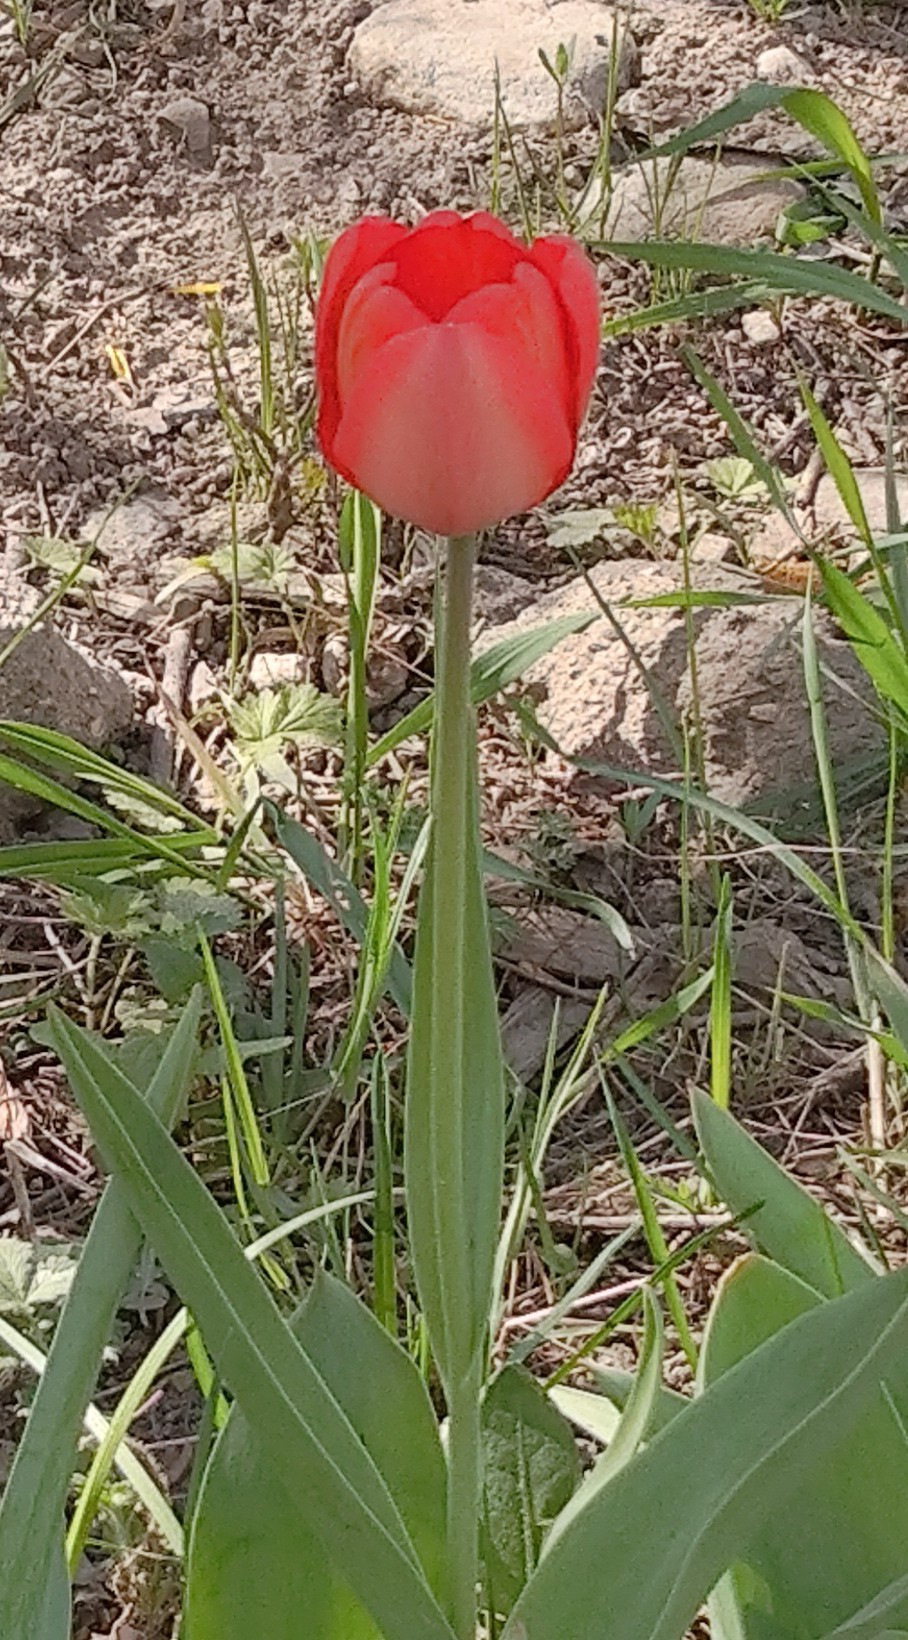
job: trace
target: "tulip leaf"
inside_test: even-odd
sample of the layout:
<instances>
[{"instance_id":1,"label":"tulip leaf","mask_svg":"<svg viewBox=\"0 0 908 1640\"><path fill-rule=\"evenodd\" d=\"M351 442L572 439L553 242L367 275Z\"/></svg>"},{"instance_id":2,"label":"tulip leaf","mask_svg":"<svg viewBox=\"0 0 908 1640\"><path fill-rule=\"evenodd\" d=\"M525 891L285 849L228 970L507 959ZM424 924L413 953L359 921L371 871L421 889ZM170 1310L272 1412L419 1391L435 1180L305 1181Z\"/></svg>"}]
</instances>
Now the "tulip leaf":
<instances>
[{"instance_id":1,"label":"tulip leaf","mask_svg":"<svg viewBox=\"0 0 908 1640\"><path fill-rule=\"evenodd\" d=\"M601 1640L604 1634L626 1640L681 1640L708 1592L731 1563L744 1559L763 1522L786 1496L793 1475L806 1479L834 1443L879 1399L881 1378L901 1370L908 1345L908 1270L869 1282L838 1300L816 1305L739 1363L682 1412L608 1483L552 1544L507 1621L502 1640Z\"/></svg>"},{"instance_id":2,"label":"tulip leaf","mask_svg":"<svg viewBox=\"0 0 908 1640\"><path fill-rule=\"evenodd\" d=\"M50 1568L48 1597L54 1616L38 1620L44 1591L39 1576L5 1577L0 1585L0 1632L5 1640L68 1639L70 1627L68 1580L65 1603L59 1585L58 1567L63 1563L64 1511L83 1420L112 1329L118 1305L131 1279L142 1245L142 1232L131 1211L127 1192L117 1179L106 1187L81 1254L0 1503L0 1566ZM148 1105L168 1124L173 1122L185 1096L196 1060L200 1007L198 993L190 1001L163 1052L147 1093ZM97 1049L99 1073L112 1089L125 1085L133 1098L139 1098L101 1049ZM60 1056L67 1068L68 1049L59 1041Z\"/></svg>"},{"instance_id":3,"label":"tulip leaf","mask_svg":"<svg viewBox=\"0 0 908 1640\"><path fill-rule=\"evenodd\" d=\"M276 1476L265 1449L239 1405L220 1434L206 1472L191 1538L185 1616L186 1640L242 1640L259 1633L271 1640L299 1640L303 1619L306 1640L381 1640L379 1629L326 1556L319 1541L304 1530L297 1497ZM296 1336L333 1388L338 1400L387 1481L418 1550L429 1582L438 1589L442 1580L445 1533L445 1466L432 1407L424 1384L413 1362L343 1284L320 1272L309 1296L290 1324Z\"/></svg>"},{"instance_id":4,"label":"tulip leaf","mask_svg":"<svg viewBox=\"0 0 908 1640\"><path fill-rule=\"evenodd\" d=\"M276 1476L297 1500L301 1531L313 1534L329 1559L342 1560L344 1576L382 1630L384 1640L452 1640L452 1632L422 1572L415 1549L385 1481L318 1369L285 1323L257 1272L250 1266L216 1204L169 1135L128 1084L113 1088L105 1081L103 1056L56 1011L52 1011L57 1042L65 1048L69 1082L105 1158L124 1184L132 1208L178 1292L192 1312L222 1378L254 1428Z\"/></svg>"},{"instance_id":5,"label":"tulip leaf","mask_svg":"<svg viewBox=\"0 0 908 1640\"><path fill-rule=\"evenodd\" d=\"M576 1443L568 1423L535 1379L524 1368L505 1366L488 1388L483 1403L484 1486L483 1541L487 1585L497 1613L508 1613L538 1561L545 1535L556 1517L572 1497L580 1481L580 1464Z\"/></svg>"},{"instance_id":6,"label":"tulip leaf","mask_svg":"<svg viewBox=\"0 0 908 1640\"><path fill-rule=\"evenodd\" d=\"M447 590L438 683L439 703L432 746L431 831L418 910L405 1112L405 1182L412 1258L420 1301L447 1402L472 1378L478 1400L501 1214L504 1135L504 1073L487 912L482 875L475 726L469 686L470 545L454 542L449 549Z\"/></svg>"},{"instance_id":7,"label":"tulip leaf","mask_svg":"<svg viewBox=\"0 0 908 1640\"><path fill-rule=\"evenodd\" d=\"M746 1227L760 1249L822 1296L833 1297L874 1279L875 1267L813 1198L773 1160L757 1142L747 1134L735 1118L700 1091L693 1092L693 1112L699 1140L718 1193L734 1213L747 1215Z\"/></svg>"},{"instance_id":8,"label":"tulip leaf","mask_svg":"<svg viewBox=\"0 0 908 1640\"><path fill-rule=\"evenodd\" d=\"M807 1469L791 1468L787 1490L759 1525L738 1567L724 1579L710 1606L714 1640L775 1640L781 1633L791 1640L817 1640L871 1602L903 1572L908 1534L908 1453L904 1414L908 1406L908 1367L896 1361L859 1416L834 1426L820 1455ZM701 1361L701 1384L714 1384L776 1334L824 1301L804 1282L758 1254L740 1259L722 1278L706 1331ZM887 1609L885 1616L908 1621L908 1587Z\"/></svg>"}]
</instances>

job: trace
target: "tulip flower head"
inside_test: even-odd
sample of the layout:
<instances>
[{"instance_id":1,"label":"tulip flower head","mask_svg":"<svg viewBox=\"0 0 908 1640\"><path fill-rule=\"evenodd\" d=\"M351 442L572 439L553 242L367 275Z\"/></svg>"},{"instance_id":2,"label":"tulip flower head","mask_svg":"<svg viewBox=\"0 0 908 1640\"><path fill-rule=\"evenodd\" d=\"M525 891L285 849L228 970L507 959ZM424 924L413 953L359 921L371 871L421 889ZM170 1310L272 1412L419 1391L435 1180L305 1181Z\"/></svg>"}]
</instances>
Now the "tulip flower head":
<instances>
[{"instance_id":1,"label":"tulip flower head","mask_svg":"<svg viewBox=\"0 0 908 1640\"><path fill-rule=\"evenodd\" d=\"M444 535L464 535L538 504L565 479L574 459L577 435L591 392L599 347L599 297L595 273L584 252L567 236L542 237L526 248L493 216L437 211L412 230L383 217L366 217L341 234L328 256L316 315L317 439L329 464L388 513Z\"/></svg>"}]
</instances>

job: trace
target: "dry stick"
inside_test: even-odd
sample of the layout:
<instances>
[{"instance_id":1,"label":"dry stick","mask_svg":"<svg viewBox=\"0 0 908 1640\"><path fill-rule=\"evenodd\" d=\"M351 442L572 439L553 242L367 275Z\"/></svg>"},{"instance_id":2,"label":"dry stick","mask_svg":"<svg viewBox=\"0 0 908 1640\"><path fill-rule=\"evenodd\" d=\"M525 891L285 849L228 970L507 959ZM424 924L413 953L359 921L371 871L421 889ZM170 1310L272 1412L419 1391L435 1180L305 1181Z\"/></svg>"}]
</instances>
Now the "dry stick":
<instances>
[{"instance_id":1,"label":"dry stick","mask_svg":"<svg viewBox=\"0 0 908 1640\"><path fill-rule=\"evenodd\" d=\"M186 690L190 662L193 651L193 631L190 625L177 626L171 633L166 648L164 669L160 692L162 697L174 702L181 710ZM159 785L168 785L172 779L175 750L175 737L172 732L172 721L165 706L159 701L151 714L154 728L150 754L150 778Z\"/></svg>"}]
</instances>

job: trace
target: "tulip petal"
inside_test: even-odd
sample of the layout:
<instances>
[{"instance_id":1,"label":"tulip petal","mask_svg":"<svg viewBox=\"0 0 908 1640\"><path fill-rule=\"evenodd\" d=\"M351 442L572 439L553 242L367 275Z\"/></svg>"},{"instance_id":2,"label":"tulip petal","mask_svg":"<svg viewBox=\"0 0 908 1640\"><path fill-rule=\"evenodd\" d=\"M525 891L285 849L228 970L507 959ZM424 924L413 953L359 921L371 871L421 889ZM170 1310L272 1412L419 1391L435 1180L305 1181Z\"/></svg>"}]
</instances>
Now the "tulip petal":
<instances>
[{"instance_id":1,"label":"tulip petal","mask_svg":"<svg viewBox=\"0 0 908 1640\"><path fill-rule=\"evenodd\" d=\"M518 263L526 259L526 253L511 236L489 231L473 218L462 219L453 213L435 213L393 248L393 257L397 269L395 284L433 321L440 322L459 301L488 284L509 282Z\"/></svg>"},{"instance_id":2,"label":"tulip petal","mask_svg":"<svg viewBox=\"0 0 908 1640\"><path fill-rule=\"evenodd\" d=\"M338 396L341 409L354 389L372 354L394 336L429 323L422 311L405 295L388 282L397 274L394 263L382 263L361 278L350 293L342 313L337 339L336 376Z\"/></svg>"},{"instance_id":3,"label":"tulip petal","mask_svg":"<svg viewBox=\"0 0 908 1640\"><path fill-rule=\"evenodd\" d=\"M448 314L446 324L475 322L490 334L498 335L521 353L549 383L549 390L560 398L567 423L573 432L575 388L568 374L570 361L562 308L547 277L528 261L516 266L512 282L506 285L488 285L460 301Z\"/></svg>"},{"instance_id":4,"label":"tulip petal","mask_svg":"<svg viewBox=\"0 0 908 1640\"><path fill-rule=\"evenodd\" d=\"M570 352L570 377L575 384L574 425L578 428L586 411L597 367L600 341L600 297L596 274L588 258L575 241L565 235L554 235L534 241L528 253L531 261L549 280L560 302L567 321Z\"/></svg>"},{"instance_id":5,"label":"tulip petal","mask_svg":"<svg viewBox=\"0 0 908 1640\"><path fill-rule=\"evenodd\" d=\"M391 247L407 235L408 229L384 217L365 217L342 233L334 243L327 257L322 278L316 316L316 375L319 387L319 438L323 448L328 447L339 414L335 370L338 329L346 300L353 287L368 270L384 260Z\"/></svg>"},{"instance_id":6,"label":"tulip petal","mask_svg":"<svg viewBox=\"0 0 908 1640\"><path fill-rule=\"evenodd\" d=\"M375 353L343 410L331 456L341 473L388 512L439 533L464 534L539 503L566 476L573 454L573 440L559 395L552 392L550 380L513 343L475 323L425 326L395 337Z\"/></svg>"}]
</instances>

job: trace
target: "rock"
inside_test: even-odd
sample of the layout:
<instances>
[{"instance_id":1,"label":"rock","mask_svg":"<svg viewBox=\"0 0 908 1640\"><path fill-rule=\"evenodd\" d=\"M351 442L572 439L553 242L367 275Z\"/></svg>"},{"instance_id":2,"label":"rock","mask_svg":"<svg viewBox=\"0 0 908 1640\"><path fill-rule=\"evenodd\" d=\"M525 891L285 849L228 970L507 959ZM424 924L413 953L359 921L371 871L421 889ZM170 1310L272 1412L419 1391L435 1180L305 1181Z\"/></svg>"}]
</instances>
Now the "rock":
<instances>
[{"instance_id":1,"label":"rock","mask_svg":"<svg viewBox=\"0 0 908 1640\"><path fill-rule=\"evenodd\" d=\"M364 90L375 102L419 114L438 116L469 126L487 128L494 112L494 73L497 60L504 108L514 129L545 130L554 124L557 88L538 57L541 47L553 62L559 43L574 46L565 100L565 121L574 128L583 124L603 107L615 12L599 0L561 0L553 6L542 0L385 0L356 28L349 61ZM628 83L635 50L626 30L619 27L621 46L620 84Z\"/></svg>"},{"instance_id":2,"label":"rock","mask_svg":"<svg viewBox=\"0 0 908 1640\"><path fill-rule=\"evenodd\" d=\"M555 996L541 987L532 986L520 991L503 1016L501 1023L503 1053L509 1068L521 1083L529 1085L545 1065L554 1018L556 1002ZM560 1051L583 1029L591 1011L589 1003L561 999L558 1011L557 1046Z\"/></svg>"},{"instance_id":3,"label":"rock","mask_svg":"<svg viewBox=\"0 0 908 1640\"><path fill-rule=\"evenodd\" d=\"M786 45L777 45L766 49L759 55L756 66L758 79L773 84L798 84L807 83L809 76L807 65Z\"/></svg>"},{"instance_id":4,"label":"rock","mask_svg":"<svg viewBox=\"0 0 908 1640\"><path fill-rule=\"evenodd\" d=\"M158 556L165 543L179 528L181 513L178 503L162 489L153 488L133 497L111 511L110 507L98 508L85 520L80 533L85 542L97 539L99 552L105 558L125 564L133 564L144 573L149 559Z\"/></svg>"},{"instance_id":5,"label":"rock","mask_svg":"<svg viewBox=\"0 0 908 1640\"><path fill-rule=\"evenodd\" d=\"M542 905L529 912L522 912L508 918L505 937L497 943L499 956L510 963L546 972L585 986L598 988L608 979L619 979L629 966L629 957L604 922L565 907Z\"/></svg>"},{"instance_id":6,"label":"rock","mask_svg":"<svg viewBox=\"0 0 908 1640\"><path fill-rule=\"evenodd\" d=\"M843 530L853 538L856 533L832 477L825 472L820 480L813 505L816 529L805 527L808 538L820 539L831 532ZM774 512L765 517L757 533L750 543L750 553L758 560L775 560L802 551L799 538L781 514ZM884 468L853 468L871 531L876 536L887 535L886 478ZM897 485L902 521L908 523L908 475L897 475Z\"/></svg>"},{"instance_id":7,"label":"rock","mask_svg":"<svg viewBox=\"0 0 908 1640\"><path fill-rule=\"evenodd\" d=\"M752 345L761 347L773 345L779 341L781 333L778 324L770 313L763 308L742 314L741 326L744 336Z\"/></svg>"},{"instance_id":8,"label":"rock","mask_svg":"<svg viewBox=\"0 0 908 1640\"><path fill-rule=\"evenodd\" d=\"M254 655L250 663L248 677L248 684L251 689L259 689L306 681L308 677L308 667L306 656L293 652L282 652L260 651Z\"/></svg>"},{"instance_id":9,"label":"rock","mask_svg":"<svg viewBox=\"0 0 908 1640\"><path fill-rule=\"evenodd\" d=\"M476 570L474 592L474 611L477 621L497 624L513 618L535 600L537 588L533 582L502 569L495 565L479 564Z\"/></svg>"},{"instance_id":10,"label":"rock","mask_svg":"<svg viewBox=\"0 0 908 1640\"><path fill-rule=\"evenodd\" d=\"M40 625L28 630L0 668L0 719L22 722L54 730L97 750L112 742L132 724L133 700L130 690L116 673L98 664L51 627ZM0 784L0 844L15 840L25 819L40 811L39 802ZM0 651L16 633L16 627L0 626Z\"/></svg>"},{"instance_id":11,"label":"rock","mask_svg":"<svg viewBox=\"0 0 908 1640\"><path fill-rule=\"evenodd\" d=\"M207 105L196 97L185 95L173 99L158 111L158 118L178 130L188 150L195 154L203 154L209 149L211 130L210 113Z\"/></svg>"},{"instance_id":12,"label":"rock","mask_svg":"<svg viewBox=\"0 0 908 1640\"><path fill-rule=\"evenodd\" d=\"M620 608L622 601L681 591L683 580L679 565L625 560L599 564L590 571L599 595L612 606L627 643L602 619L564 641L524 675L536 698L539 722L568 757L648 773L678 775L681 765L679 745L672 744L655 701L660 700L674 726L691 719L692 704L684 612L676 607ZM709 791L727 802L740 803L810 781L814 771L814 754L804 690L797 603L784 599L759 605L705 606L691 611L696 643L699 716ZM839 767L868 753L883 738L870 709L873 697L864 671L828 616L817 608L815 622L820 659L831 675L825 697L833 759ZM482 634L482 648L566 614L596 607L587 584L580 578L543 597L515 621ZM760 583L727 567L691 564L693 588L758 591Z\"/></svg>"},{"instance_id":13,"label":"rock","mask_svg":"<svg viewBox=\"0 0 908 1640\"><path fill-rule=\"evenodd\" d=\"M206 703L219 697L220 689L217 677L205 660L199 660L193 668L189 682L187 696L190 710L194 716Z\"/></svg>"},{"instance_id":14,"label":"rock","mask_svg":"<svg viewBox=\"0 0 908 1640\"><path fill-rule=\"evenodd\" d=\"M725 155L715 164L712 159L689 154L681 162L669 189L669 161L661 162L658 178L654 178L653 163L625 167L616 177L608 220L608 236L620 241L639 242L652 237L669 238L684 237L726 245L749 245L773 235L779 213L793 201L802 198L805 192L799 183L783 178L765 181L766 161L755 156Z\"/></svg>"}]
</instances>

